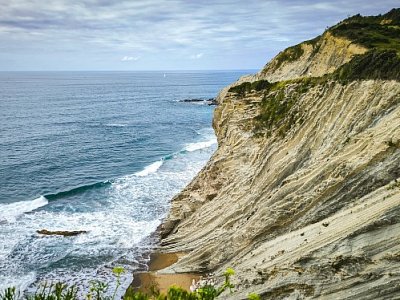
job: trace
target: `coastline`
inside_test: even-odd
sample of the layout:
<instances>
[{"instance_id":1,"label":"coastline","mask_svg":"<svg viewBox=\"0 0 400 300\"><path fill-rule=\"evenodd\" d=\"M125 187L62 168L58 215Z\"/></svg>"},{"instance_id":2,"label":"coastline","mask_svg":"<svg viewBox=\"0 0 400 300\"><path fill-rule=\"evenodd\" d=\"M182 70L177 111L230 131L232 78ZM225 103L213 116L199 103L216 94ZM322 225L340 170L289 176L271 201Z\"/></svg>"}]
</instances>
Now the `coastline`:
<instances>
[{"instance_id":1,"label":"coastline","mask_svg":"<svg viewBox=\"0 0 400 300\"><path fill-rule=\"evenodd\" d=\"M218 140L218 148L206 165L183 191L172 199L168 215L159 227L160 245L156 250L172 253L186 252L184 256L177 259L164 273L173 273L211 270L217 274L229 268L236 271L235 294L225 298L246 299L252 292L264 299L313 299L322 297L328 299L397 299L400 294L399 260L400 174L399 98L400 92L399 59L394 52L377 47L367 48L362 44L353 43L352 36L345 38L336 31L346 20L317 37L282 51L257 74L243 78L223 89L217 97L218 105L214 112L213 125ZM383 16L364 19L359 16L350 20L357 29L369 24L370 35L374 35L377 28L384 30L387 19L400 22L391 15L400 16L400 9ZM394 61L396 68L389 67L388 61Z\"/></svg>"},{"instance_id":2,"label":"coastline","mask_svg":"<svg viewBox=\"0 0 400 300\"><path fill-rule=\"evenodd\" d=\"M132 282L127 290L131 289L145 293L150 294L156 291L163 293L167 292L169 287L176 286L189 290L193 280L198 281L202 274L196 273L162 273L163 270L177 262L182 257L187 253L166 253L155 251L150 254L150 260L148 264L148 271L134 272Z\"/></svg>"}]
</instances>

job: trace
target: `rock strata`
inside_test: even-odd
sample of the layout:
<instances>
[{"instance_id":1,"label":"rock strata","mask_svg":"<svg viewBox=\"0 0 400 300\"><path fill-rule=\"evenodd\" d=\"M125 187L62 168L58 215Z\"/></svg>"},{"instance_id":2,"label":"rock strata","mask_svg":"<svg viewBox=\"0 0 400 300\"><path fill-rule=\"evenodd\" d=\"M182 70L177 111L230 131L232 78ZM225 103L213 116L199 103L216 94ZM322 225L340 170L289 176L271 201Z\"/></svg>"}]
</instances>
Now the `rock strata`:
<instances>
[{"instance_id":1,"label":"rock strata","mask_svg":"<svg viewBox=\"0 0 400 300\"><path fill-rule=\"evenodd\" d=\"M374 22L369 28L392 34L392 27L399 22L400 11L396 10L386 15L366 19L354 17L344 21L318 38L287 49L279 54L259 73L245 77L221 91L217 98L218 106L215 110L213 124L218 141L218 148L207 164L194 180L172 200L170 212L160 228L161 238L160 251L187 253L172 265L162 271L168 273L222 271L228 267L235 268L236 274L237 293L223 296L230 299L245 299L250 292L256 292L264 299L400 299L400 83L396 57L389 77L377 69L368 74L368 65L361 65L363 57L371 51L390 52L395 40L382 49L374 45L374 40L368 41L372 46L357 43L337 33L339 28L356 28L353 23ZM378 69L386 63L374 61L374 68Z\"/></svg>"}]
</instances>

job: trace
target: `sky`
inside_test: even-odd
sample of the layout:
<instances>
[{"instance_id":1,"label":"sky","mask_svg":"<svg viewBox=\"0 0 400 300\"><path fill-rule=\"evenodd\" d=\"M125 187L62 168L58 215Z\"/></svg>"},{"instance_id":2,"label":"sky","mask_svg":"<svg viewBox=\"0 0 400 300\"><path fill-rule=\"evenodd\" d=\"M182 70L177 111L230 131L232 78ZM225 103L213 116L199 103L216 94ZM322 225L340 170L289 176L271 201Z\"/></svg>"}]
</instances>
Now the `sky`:
<instances>
[{"instance_id":1,"label":"sky","mask_svg":"<svg viewBox=\"0 0 400 300\"><path fill-rule=\"evenodd\" d=\"M71 70L219 70L260 69L276 54L287 47L312 38L322 33L326 28L349 16L359 13L363 15L373 15L382 14L395 7L400 7L400 0L382 0L378 1L354 0L321 1L317 0L209 0L80 0L0 0L0 71Z\"/></svg>"}]
</instances>

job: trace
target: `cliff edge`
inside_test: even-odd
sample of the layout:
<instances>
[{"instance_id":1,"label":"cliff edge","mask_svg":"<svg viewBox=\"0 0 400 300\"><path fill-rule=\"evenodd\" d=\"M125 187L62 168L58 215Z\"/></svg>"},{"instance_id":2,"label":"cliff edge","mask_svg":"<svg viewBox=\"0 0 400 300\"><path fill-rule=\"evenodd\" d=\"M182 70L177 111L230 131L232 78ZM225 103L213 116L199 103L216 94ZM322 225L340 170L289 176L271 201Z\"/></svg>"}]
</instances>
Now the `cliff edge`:
<instances>
[{"instance_id":1,"label":"cliff edge","mask_svg":"<svg viewBox=\"0 0 400 300\"><path fill-rule=\"evenodd\" d=\"M400 9L394 9L386 14L373 17L353 16L330 28L320 36L282 51L257 74L243 77L237 82L222 90L217 99L219 105L215 110L213 124L218 140L218 149L197 177L179 194L172 200L170 212L160 229L162 251L187 253L180 260L162 272L220 272L229 266L236 270L237 292L223 296L232 299L245 299L250 292L256 292L264 299L400 299Z\"/></svg>"}]
</instances>

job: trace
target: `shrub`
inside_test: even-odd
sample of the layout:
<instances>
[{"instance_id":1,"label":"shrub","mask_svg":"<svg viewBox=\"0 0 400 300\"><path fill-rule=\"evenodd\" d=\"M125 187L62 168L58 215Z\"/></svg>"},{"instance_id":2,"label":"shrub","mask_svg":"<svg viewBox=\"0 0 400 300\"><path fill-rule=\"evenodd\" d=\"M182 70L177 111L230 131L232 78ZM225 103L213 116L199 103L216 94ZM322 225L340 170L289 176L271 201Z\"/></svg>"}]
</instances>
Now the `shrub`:
<instances>
[{"instance_id":1,"label":"shrub","mask_svg":"<svg viewBox=\"0 0 400 300\"><path fill-rule=\"evenodd\" d=\"M260 81L250 82L245 82L239 85L229 88L229 92L235 93L240 95L243 96L247 93L253 91L261 91L269 88L272 85L266 80L258 80Z\"/></svg>"},{"instance_id":2,"label":"shrub","mask_svg":"<svg viewBox=\"0 0 400 300\"><path fill-rule=\"evenodd\" d=\"M400 59L396 52L392 50L386 50L382 51L378 50L371 50L364 54L356 56L348 63L344 65L334 72L330 77L342 81L347 81L372 79L393 80L400 80Z\"/></svg>"},{"instance_id":3,"label":"shrub","mask_svg":"<svg viewBox=\"0 0 400 300\"><path fill-rule=\"evenodd\" d=\"M277 65L276 63L275 69L277 69L285 62L290 62L294 61L298 59L303 55L304 51L302 47L302 44L300 44L290 47L283 51L279 53L276 57Z\"/></svg>"},{"instance_id":4,"label":"shrub","mask_svg":"<svg viewBox=\"0 0 400 300\"><path fill-rule=\"evenodd\" d=\"M191 292L176 286L171 286L165 295L155 291L150 295L148 295L130 288L123 297L124 300L211 300L215 299L225 291L229 289L231 293L234 286L230 281L230 277L234 275L234 271L232 269L228 268L224 274L224 283L219 287L208 283ZM57 283L49 285L45 284L32 295L25 295L23 299L30 300L76 300L81 299L78 292L78 288L74 286L69 286L63 283ZM124 271L122 267L117 267L112 270L116 277L117 282L116 287L111 297L105 295L108 287L107 284L98 281L92 282L91 287L85 298L89 300L115 300L117 291L120 286L120 276ZM13 288L8 288L2 293L0 293L0 300L16 300L20 298L14 286Z\"/></svg>"},{"instance_id":5,"label":"shrub","mask_svg":"<svg viewBox=\"0 0 400 300\"><path fill-rule=\"evenodd\" d=\"M334 35L346 38L356 43L364 46L370 49L389 50L394 50L400 53L400 29L398 25L400 25L400 9L394 9L384 15L364 17L358 14L343 21L329 29Z\"/></svg>"}]
</instances>

